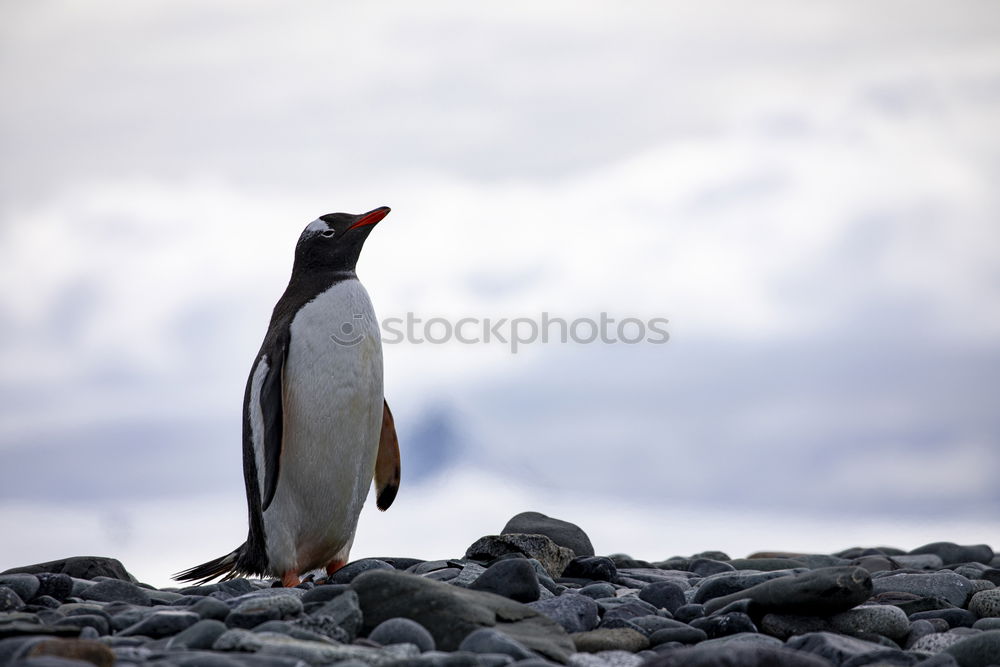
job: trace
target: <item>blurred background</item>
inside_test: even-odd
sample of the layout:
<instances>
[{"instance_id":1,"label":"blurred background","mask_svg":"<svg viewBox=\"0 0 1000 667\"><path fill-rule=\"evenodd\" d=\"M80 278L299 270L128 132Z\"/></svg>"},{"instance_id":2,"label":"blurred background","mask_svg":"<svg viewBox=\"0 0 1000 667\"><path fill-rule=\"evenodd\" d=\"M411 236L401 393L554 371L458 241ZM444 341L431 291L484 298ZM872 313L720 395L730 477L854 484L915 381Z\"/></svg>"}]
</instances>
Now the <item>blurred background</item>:
<instances>
[{"instance_id":1,"label":"blurred background","mask_svg":"<svg viewBox=\"0 0 1000 667\"><path fill-rule=\"evenodd\" d=\"M178 0L134 3L38 1L0 6L0 408L0 568L87 553L119 557L138 578L163 586L171 573L230 551L246 537L239 415L246 377L288 273L300 229L322 213L394 208L367 243L358 269L381 317L598 317L669 318L667 345L534 344L513 355L504 345L385 345L386 388L402 441L405 479L395 505L383 516L367 505L352 556L454 557L520 510L538 510L582 525L600 553L625 552L648 560L718 548L740 557L757 548L820 551L880 543L909 548L934 540L1000 543L1000 40L1000 5L994 2L733 2L276 3Z\"/></svg>"}]
</instances>

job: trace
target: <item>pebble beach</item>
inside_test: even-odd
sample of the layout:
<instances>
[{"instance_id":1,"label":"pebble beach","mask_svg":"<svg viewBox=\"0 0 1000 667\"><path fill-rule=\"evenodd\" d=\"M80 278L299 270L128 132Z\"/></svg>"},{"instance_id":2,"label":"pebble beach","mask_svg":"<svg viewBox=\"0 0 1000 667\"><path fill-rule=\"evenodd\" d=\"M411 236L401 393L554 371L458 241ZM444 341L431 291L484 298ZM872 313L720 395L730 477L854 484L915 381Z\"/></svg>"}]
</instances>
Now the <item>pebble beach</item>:
<instances>
[{"instance_id":1,"label":"pebble beach","mask_svg":"<svg viewBox=\"0 0 1000 667\"><path fill-rule=\"evenodd\" d=\"M586 532L575 524L526 511L450 558L424 560L400 556L358 559L329 577L307 576L299 586L285 589L273 580L243 579L158 589L135 580L124 564L110 557L82 556L14 567L0 574L0 665L67 667L130 665L233 667L254 665L359 667L369 665L436 667L569 665L581 667L868 666L983 667L1000 663L1000 558L988 544L964 545L943 541L908 549L861 545L830 554L759 552L739 557L714 550L646 562L621 553L596 554Z\"/></svg>"}]
</instances>

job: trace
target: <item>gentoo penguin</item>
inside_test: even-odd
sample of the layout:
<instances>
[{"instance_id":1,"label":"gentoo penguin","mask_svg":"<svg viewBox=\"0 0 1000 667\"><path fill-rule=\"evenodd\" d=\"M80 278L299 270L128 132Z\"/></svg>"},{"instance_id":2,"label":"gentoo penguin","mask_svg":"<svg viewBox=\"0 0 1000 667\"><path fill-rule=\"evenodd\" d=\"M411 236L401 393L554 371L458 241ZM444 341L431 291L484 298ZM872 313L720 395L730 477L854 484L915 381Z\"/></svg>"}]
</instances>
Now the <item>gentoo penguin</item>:
<instances>
[{"instance_id":1,"label":"gentoo penguin","mask_svg":"<svg viewBox=\"0 0 1000 667\"><path fill-rule=\"evenodd\" d=\"M297 243L290 282L275 307L260 350L250 370L243 406L243 462L250 526L246 542L227 555L176 574L177 580L205 582L219 576L276 576L287 586L298 585L300 574L323 567L331 574L347 562L362 505L374 476L379 510L387 510L395 497L400 480L399 448L392 415L383 395L383 365L379 329L368 294L357 278L355 267L364 242L374 226L390 212L385 206L360 215L337 213L324 215L306 226Z\"/></svg>"}]
</instances>

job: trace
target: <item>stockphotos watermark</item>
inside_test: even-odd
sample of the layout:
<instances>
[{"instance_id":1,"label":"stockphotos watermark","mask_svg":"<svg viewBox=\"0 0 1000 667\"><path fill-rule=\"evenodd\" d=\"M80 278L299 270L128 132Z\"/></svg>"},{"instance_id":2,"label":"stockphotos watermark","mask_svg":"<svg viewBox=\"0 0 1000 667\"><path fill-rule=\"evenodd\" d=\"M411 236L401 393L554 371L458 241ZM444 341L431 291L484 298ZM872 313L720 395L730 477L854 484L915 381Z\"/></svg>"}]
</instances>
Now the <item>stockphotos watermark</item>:
<instances>
[{"instance_id":1,"label":"stockphotos watermark","mask_svg":"<svg viewBox=\"0 0 1000 667\"><path fill-rule=\"evenodd\" d=\"M663 344L669 341L668 319L660 317L641 319L636 317L614 318L602 311L597 318L581 317L571 319L556 317L547 312L542 312L539 317L486 318L474 317L451 318L441 317L422 318L409 311L404 317L387 317L380 322L382 341L385 345L402 343L439 345L457 343L466 345L485 344L500 344L508 346L511 354L517 354L521 347L537 343L618 344ZM331 338L340 345L351 346L361 343L370 327L364 315L354 314L352 321L344 322Z\"/></svg>"}]
</instances>

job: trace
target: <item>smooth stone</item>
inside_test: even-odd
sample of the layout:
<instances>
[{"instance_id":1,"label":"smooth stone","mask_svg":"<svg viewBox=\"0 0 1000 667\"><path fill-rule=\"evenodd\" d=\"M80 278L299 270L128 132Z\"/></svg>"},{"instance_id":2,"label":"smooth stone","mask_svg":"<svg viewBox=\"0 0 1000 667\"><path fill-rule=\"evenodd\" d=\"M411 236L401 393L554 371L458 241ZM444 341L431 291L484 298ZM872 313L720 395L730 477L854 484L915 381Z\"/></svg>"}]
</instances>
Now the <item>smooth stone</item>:
<instances>
[{"instance_id":1,"label":"smooth stone","mask_svg":"<svg viewBox=\"0 0 1000 667\"><path fill-rule=\"evenodd\" d=\"M989 546L984 544L976 545L960 545L950 542L935 542L911 550L909 554L933 554L941 558L945 564L952 564L974 562L989 564L995 555L993 551Z\"/></svg>"},{"instance_id":2,"label":"smooth stone","mask_svg":"<svg viewBox=\"0 0 1000 667\"><path fill-rule=\"evenodd\" d=\"M675 619L683 622L688 623L696 618L705 617L705 612L704 605L698 604L685 604L678 608L673 614Z\"/></svg>"},{"instance_id":3,"label":"smooth stone","mask_svg":"<svg viewBox=\"0 0 1000 667\"><path fill-rule=\"evenodd\" d=\"M652 583L642 588L638 595L639 599L649 603L660 609L665 609L673 614L680 607L686 604L686 598L683 589L675 583L664 581Z\"/></svg>"},{"instance_id":4,"label":"smooth stone","mask_svg":"<svg viewBox=\"0 0 1000 667\"><path fill-rule=\"evenodd\" d=\"M843 635L826 632L816 632L792 637L785 643L788 647L823 657L838 665L853 657L880 650L883 648L881 644Z\"/></svg>"},{"instance_id":5,"label":"smooth stone","mask_svg":"<svg viewBox=\"0 0 1000 667\"><path fill-rule=\"evenodd\" d=\"M315 603L324 603L329 601L350 589L348 584L323 584L315 587L304 594L301 599L304 604Z\"/></svg>"},{"instance_id":6,"label":"smooth stone","mask_svg":"<svg viewBox=\"0 0 1000 667\"><path fill-rule=\"evenodd\" d=\"M833 629L844 634L853 635L864 633L871 633L883 635L897 641L902 640L909 631L910 622L906 615L900 608L890 605L880 606L862 606L831 616L830 621Z\"/></svg>"},{"instance_id":7,"label":"smooth stone","mask_svg":"<svg viewBox=\"0 0 1000 667\"><path fill-rule=\"evenodd\" d=\"M228 630L227 626L219 620L209 619L204 619L198 621L169 639L167 649L210 649L214 643L222 634Z\"/></svg>"},{"instance_id":8,"label":"smooth stone","mask_svg":"<svg viewBox=\"0 0 1000 667\"><path fill-rule=\"evenodd\" d=\"M108 602L122 602L142 606L150 606L152 602L148 593L143 589L128 581L117 579L106 579L92 585L81 594L81 599Z\"/></svg>"},{"instance_id":9,"label":"smooth stone","mask_svg":"<svg viewBox=\"0 0 1000 667\"><path fill-rule=\"evenodd\" d=\"M758 631L752 620L747 614L739 612L732 612L728 613L691 620L691 627L703 630L710 639L747 632L754 633Z\"/></svg>"},{"instance_id":10,"label":"smooth stone","mask_svg":"<svg viewBox=\"0 0 1000 667\"><path fill-rule=\"evenodd\" d=\"M791 576L798 572L793 570L782 570L770 572L749 572L725 573L705 578L697 588L690 601L696 603L703 603L710 599L727 596L751 588L764 582L779 578Z\"/></svg>"},{"instance_id":11,"label":"smooth stone","mask_svg":"<svg viewBox=\"0 0 1000 667\"><path fill-rule=\"evenodd\" d=\"M770 636L785 640L793 636L817 632L832 631L833 629L827 617L808 616L788 614L776 614L772 613L764 615L760 622L760 631Z\"/></svg>"},{"instance_id":12,"label":"smooth stone","mask_svg":"<svg viewBox=\"0 0 1000 667\"><path fill-rule=\"evenodd\" d=\"M527 534L535 534L547 536L558 545L570 549L577 556L594 556L595 552L589 537L579 526L569 522L547 516L537 512L522 512L511 518L501 531L501 535L516 533Z\"/></svg>"},{"instance_id":13,"label":"smooth stone","mask_svg":"<svg viewBox=\"0 0 1000 667\"><path fill-rule=\"evenodd\" d=\"M116 559L90 556L74 557L12 568L0 573L0 575L23 573L36 575L40 573L48 573L65 574L71 577L89 580L101 576L132 582L137 580L126 571L121 562Z\"/></svg>"},{"instance_id":14,"label":"smooth stone","mask_svg":"<svg viewBox=\"0 0 1000 667\"><path fill-rule=\"evenodd\" d=\"M961 667L986 667L990 665L1000 664L1000 630L989 630L968 637L944 649L944 652L954 657Z\"/></svg>"},{"instance_id":15,"label":"smooth stone","mask_svg":"<svg viewBox=\"0 0 1000 667\"><path fill-rule=\"evenodd\" d=\"M989 618L982 618L976 621L972 626L974 629L985 630L1000 630L1000 618L995 618L991 617Z\"/></svg>"},{"instance_id":16,"label":"smooth stone","mask_svg":"<svg viewBox=\"0 0 1000 667\"><path fill-rule=\"evenodd\" d=\"M617 575L617 568L611 558L595 556L579 556L570 561L562 573L562 577L569 577L599 581L613 581Z\"/></svg>"},{"instance_id":17,"label":"smooth stone","mask_svg":"<svg viewBox=\"0 0 1000 667\"><path fill-rule=\"evenodd\" d=\"M0 586L6 587L15 592L22 601L29 601L33 599L37 596L41 585L37 577L30 574L11 574L7 575L0 575Z\"/></svg>"},{"instance_id":18,"label":"smooth stone","mask_svg":"<svg viewBox=\"0 0 1000 667\"><path fill-rule=\"evenodd\" d=\"M40 642L31 647L24 656L28 658L34 658L44 656L66 659L70 661L79 662L98 667L112 667L116 661L115 653L107 646L97 641L81 639L54 639Z\"/></svg>"},{"instance_id":19,"label":"smooth stone","mask_svg":"<svg viewBox=\"0 0 1000 667\"><path fill-rule=\"evenodd\" d=\"M688 571L704 577L709 575L735 571L737 569L730 563L704 558L695 558L689 564Z\"/></svg>"},{"instance_id":20,"label":"smooth stone","mask_svg":"<svg viewBox=\"0 0 1000 667\"><path fill-rule=\"evenodd\" d=\"M60 626L74 627L81 630L88 627L94 629L99 636L110 635L111 627L109 619L104 616L93 614L77 614L57 620L53 625Z\"/></svg>"},{"instance_id":21,"label":"smooth stone","mask_svg":"<svg viewBox=\"0 0 1000 667\"><path fill-rule=\"evenodd\" d=\"M937 570L944 568L944 563L939 555L928 553L926 554L910 554L895 556L891 558L903 567L912 569Z\"/></svg>"},{"instance_id":22,"label":"smooth stone","mask_svg":"<svg viewBox=\"0 0 1000 667\"><path fill-rule=\"evenodd\" d=\"M925 597L939 597L958 607L964 607L972 591L972 584L968 579L949 571L922 574L892 574L887 576L875 578L873 582L873 589L875 593L894 591L908 592Z\"/></svg>"},{"instance_id":23,"label":"smooth stone","mask_svg":"<svg viewBox=\"0 0 1000 667\"><path fill-rule=\"evenodd\" d=\"M509 533L502 535L484 536L471 545L466 552L465 557L472 560L491 561L511 553L519 553L539 561L551 577L559 577L567 565L575 556L572 550L559 545L545 535Z\"/></svg>"},{"instance_id":24,"label":"smooth stone","mask_svg":"<svg viewBox=\"0 0 1000 667\"><path fill-rule=\"evenodd\" d=\"M981 618L1000 618L1000 589L994 587L993 589L983 590L978 592L973 595L969 603L969 610Z\"/></svg>"},{"instance_id":25,"label":"smooth stone","mask_svg":"<svg viewBox=\"0 0 1000 667\"><path fill-rule=\"evenodd\" d=\"M202 619L194 612L168 610L170 611L157 611L147 616L135 624L117 633L120 636L132 636L139 635L156 639L164 637L172 636L192 626Z\"/></svg>"},{"instance_id":26,"label":"smooth stone","mask_svg":"<svg viewBox=\"0 0 1000 667\"><path fill-rule=\"evenodd\" d=\"M644 658L626 651L615 650L592 653L578 653L571 656L568 667L640 667L646 662ZM511 667L523 667L522 662L511 664Z\"/></svg>"},{"instance_id":27,"label":"smooth stone","mask_svg":"<svg viewBox=\"0 0 1000 667\"><path fill-rule=\"evenodd\" d=\"M369 639L383 645L407 643L414 644L423 652L432 651L436 649L434 640L430 633L421 625L412 619L397 617L384 621L374 628L368 635Z\"/></svg>"},{"instance_id":28,"label":"smooth stone","mask_svg":"<svg viewBox=\"0 0 1000 667\"><path fill-rule=\"evenodd\" d=\"M649 635L649 642L651 646L656 646L670 642L679 642L685 644L694 644L708 639L707 634L702 630L689 626L684 625L683 627L670 628L666 628L658 630Z\"/></svg>"},{"instance_id":29,"label":"smooth stone","mask_svg":"<svg viewBox=\"0 0 1000 667\"><path fill-rule=\"evenodd\" d=\"M381 569L394 570L395 568L390 564L377 559L369 558L351 562L332 574L327 581L331 584L348 584L361 573L375 569Z\"/></svg>"},{"instance_id":30,"label":"smooth stone","mask_svg":"<svg viewBox=\"0 0 1000 667\"><path fill-rule=\"evenodd\" d=\"M521 643L496 630L488 628L483 628L474 631L465 637L459 646L458 650L476 653L497 653L509 655L516 660L535 658L539 656L531 651Z\"/></svg>"},{"instance_id":31,"label":"smooth stone","mask_svg":"<svg viewBox=\"0 0 1000 667\"><path fill-rule=\"evenodd\" d=\"M280 620L281 616L280 611L274 608L266 608L250 611L233 611L225 618L225 624L230 628L251 629L263 623L274 620Z\"/></svg>"},{"instance_id":32,"label":"smooth stone","mask_svg":"<svg viewBox=\"0 0 1000 667\"><path fill-rule=\"evenodd\" d=\"M934 610L911 614L909 617L911 621L939 619L943 620L949 628L964 627L971 627L977 619L977 615L968 610L957 608L950 608L946 609Z\"/></svg>"},{"instance_id":33,"label":"smooth stone","mask_svg":"<svg viewBox=\"0 0 1000 667\"><path fill-rule=\"evenodd\" d=\"M622 628L608 629L604 628L578 633L570 634L577 651L591 653L614 650L621 650L634 653L648 648L650 642L645 635L632 629Z\"/></svg>"},{"instance_id":34,"label":"smooth stone","mask_svg":"<svg viewBox=\"0 0 1000 667\"><path fill-rule=\"evenodd\" d=\"M199 600L185 609L198 614L201 618L215 620L223 621L231 611L230 607L226 603L214 598L206 597Z\"/></svg>"},{"instance_id":35,"label":"smooth stone","mask_svg":"<svg viewBox=\"0 0 1000 667\"><path fill-rule=\"evenodd\" d=\"M366 629L370 630L388 618L405 617L418 621L430 632L439 648L454 651L469 633L481 627L492 627L519 641L530 649L548 658L565 663L573 649L572 642L559 624L529 606L492 594L462 588L397 571L374 570L361 575L350 584L358 595ZM593 600L580 596L593 604Z\"/></svg>"},{"instance_id":36,"label":"smooth stone","mask_svg":"<svg viewBox=\"0 0 1000 667\"><path fill-rule=\"evenodd\" d=\"M483 591L500 595L513 600L526 603L538 600L540 596L540 586L538 576L532 564L525 559L507 559L497 561L484 571L468 587L473 590Z\"/></svg>"},{"instance_id":37,"label":"smooth stone","mask_svg":"<svg viewBox=\"0 0 1000 667\"><path fill-rule=\"evenodd\" d=\"M706 642L696 646L672 650L646 662L642 667L828 667L832 667L832 663L820 657L778 645L732 642L725 644L713 644Z\"/></svg>"},{"instance_id":38,"label":"smooth stone","mask_svg":"<svg viewBox=\"0 0 1000 667\"><path fill-rule=\"evenodd\" d=\"M845 611L868 599L872 591L872 580L870 574L862 568L850 567L833 567L813 570L799 574L770 580L730 595L710 600L705 604L705 611L709 614L724 607L733 601L746 598L751 600L758 613L785 613L809 615L826 615Z\"/></svg>"},{"instance_id":39,"label":"smooth stone","mask_svg":"<svg viewBox=\"0 0 1000 667\"><path fill-rule=\"evenodd\" d=\"M602 621L614 619L621 619L626 620L643 616L656 615L657 609L652 605L636 598L628 596L616 598L613 604L610 600L597 600L598 606L605 610L602 616Z\"/></svg>"},{"instance_id":40,"label":"smooth stone","mask_svg":"<svg viewBox=\"0 0 1000 667\"><path fill-rule=\"evenodd\" d=\"M571 593L566 593L557 597L530 603L527 606L544 615L557 623L569 633L576 633L594 630L599 622L599 607L596 601L588 597Z\"/></svg>"},{"instance_id":41,"label":"smooth stone","mask_svg":"<svg viewBox=\"0 0 1000 667\"><path fill-rule=\"evenodd\" d=\"M26 607L23 601L14 590L6 586L0 586L0 612L7 612L18 611Z\"/></svg>"},{"instance_id":42,"label":"smooth stone","mask_svg":"<svg viewBox=\"0 0 1000 667\"><path fill-rule=\"evenodd\" d=\"M154 605L172 605L185 599L186 596L169 591L155 590L147 590L148 595L150 596L151 600Z\"/></svg>"},{"instance_id":43,"label":"smooth stone","mask_svg":"<svg viewBox=\"0 0 1000 667\"><path fill-rule=\"evenodd\" d=\"M898 570L899 566L891 559L887 556L866 556L851 561L850 565L861 567L872 573L878 572Z\"/></svg>"}]
</instances>

